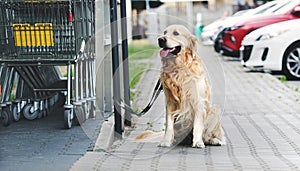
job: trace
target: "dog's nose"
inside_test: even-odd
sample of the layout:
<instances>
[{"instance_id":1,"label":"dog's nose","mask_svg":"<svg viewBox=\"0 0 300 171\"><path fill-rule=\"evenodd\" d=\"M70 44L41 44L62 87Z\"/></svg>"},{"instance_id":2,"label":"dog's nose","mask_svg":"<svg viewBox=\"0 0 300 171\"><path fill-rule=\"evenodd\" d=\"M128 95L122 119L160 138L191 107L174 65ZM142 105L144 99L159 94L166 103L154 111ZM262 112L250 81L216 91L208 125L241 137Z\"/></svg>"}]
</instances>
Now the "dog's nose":
<instances>
[{"instance_id":1,"label":"dog's nose","mask_svg":"<svg viewBox=\"0 0 300 171\"><path fill-rule=\"evenodd\" d=\"M166 45L166 38L164 37L159 37L158 40L159 47L164 48Z\"/></svg>"}]
</instances>

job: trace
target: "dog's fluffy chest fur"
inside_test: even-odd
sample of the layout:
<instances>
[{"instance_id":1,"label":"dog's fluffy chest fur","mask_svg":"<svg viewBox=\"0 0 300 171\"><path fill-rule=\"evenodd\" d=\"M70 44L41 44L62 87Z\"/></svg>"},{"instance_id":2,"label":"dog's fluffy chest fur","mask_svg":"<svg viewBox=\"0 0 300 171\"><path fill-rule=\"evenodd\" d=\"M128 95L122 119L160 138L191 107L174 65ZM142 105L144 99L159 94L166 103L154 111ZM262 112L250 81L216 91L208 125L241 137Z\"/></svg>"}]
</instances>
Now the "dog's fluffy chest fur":
<instances>
[{"instance_id":1,"label":"dog's fluffy chest fur","mask_svg":"<svg viewBox=\"0 0 300 171\"><path fill-rule=\"evenodd\" d=\"M205 75L204 70L200 64L201 61L199 59L195 59L191 61L187 64L180 63L176 58L163 62L162 70L161 75L161 80L165 90L166 91L172 95L173 99L166 99L171 101L174 103L178 103L181 108L188 104L184 104L184 102L189 101L195 99L200 99L194 96L202 96L202 98L205 98L207 93L205 91L208 87L207 81Z\"/></svg>"}]
</instances>

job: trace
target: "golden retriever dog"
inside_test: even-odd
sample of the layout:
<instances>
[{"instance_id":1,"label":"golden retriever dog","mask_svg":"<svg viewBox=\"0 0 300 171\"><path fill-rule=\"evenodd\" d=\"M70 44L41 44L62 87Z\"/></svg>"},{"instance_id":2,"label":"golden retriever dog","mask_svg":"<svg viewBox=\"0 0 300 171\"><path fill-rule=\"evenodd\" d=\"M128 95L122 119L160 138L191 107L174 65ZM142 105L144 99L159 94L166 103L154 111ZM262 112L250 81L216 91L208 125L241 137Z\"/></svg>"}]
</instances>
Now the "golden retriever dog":
<instances>
[{"instance_id":1,"label":"golden retriever dog","mask_svg":"<svg viewBox=\"0 0 300 171\"><path fill-rule=\"evenodd\" d=\"M164 30L164 34L158 38L158 44L161 49L160 53L162 64L160 79L163 86L163 90L165 95L166 107L166 128L161 142L158 146L165 147L169 147L191 135L192 147L199 148L203 148L207 145L225 145L225 140L224 133L220 121L220 110L216 106L211 104L210 95L212 91L206 76L204 64L197 53L197 38L192 35L187 28L181 25L171 25ZM151 131L145 131L145 132L137 136L135 140L151 139L151 135L155 137Z\"/></svg>"}]
</instances>

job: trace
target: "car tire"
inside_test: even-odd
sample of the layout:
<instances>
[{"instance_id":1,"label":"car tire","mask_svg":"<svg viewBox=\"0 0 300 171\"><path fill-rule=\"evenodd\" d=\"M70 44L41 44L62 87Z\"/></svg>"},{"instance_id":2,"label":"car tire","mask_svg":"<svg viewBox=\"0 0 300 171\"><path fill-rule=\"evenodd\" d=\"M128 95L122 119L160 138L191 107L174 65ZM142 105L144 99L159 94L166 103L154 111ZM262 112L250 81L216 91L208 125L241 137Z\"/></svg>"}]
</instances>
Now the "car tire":
<instances>
[{"instance_id":1,"label":"car tire","mask_svg":"<svg viewBox=\"0 0 300 171\"><path fill-rule=\"evenodd\" d=\"M283 57L282 66L282 70L285 75L287 79L291 80L300 79L300 42L289 47L285 52Z\"/></svg>"},{"instance_id":2,"label":"car tire","mask_svg":"<svg viewBox=\"0 0 300 171\"><path fill-rule=\"evenodd\" d=\"M220 49L221 51L220 46L220 41L218 37L217 37L214 42L214 48L215 52L220 53Z\"/></svg>"},{"instance_id":3,"label":"car tire","mask_svg":"<svg viewBox=\"0 0 300 171\"><path fill-rule=\"evenodd\" d=\"M215 52L219 53L220 51L219 44L218 46L217 42L214 43L214 48Z\"/></svg>"}]
</instances>

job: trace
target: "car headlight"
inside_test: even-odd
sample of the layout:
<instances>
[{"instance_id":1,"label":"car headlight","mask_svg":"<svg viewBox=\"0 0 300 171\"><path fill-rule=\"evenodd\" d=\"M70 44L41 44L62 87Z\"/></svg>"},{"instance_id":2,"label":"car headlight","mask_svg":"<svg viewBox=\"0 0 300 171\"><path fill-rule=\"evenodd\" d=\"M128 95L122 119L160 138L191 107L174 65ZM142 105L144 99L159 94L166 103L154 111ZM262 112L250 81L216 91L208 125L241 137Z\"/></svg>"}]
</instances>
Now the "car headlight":
<instances>
[{"instance_id":1,"label":"car headlight","mask_svg":"<svg viewBox=\"0 0 300 171\"><path fill-rule=\"evenodd\" d=\"M266 33L259 35L256 39L256 41L267 40L271 39L272 38L276 37L290 30L288 29L281 29L283 30L274 31L268 32L270 33Z\"/></svg>"},{"instance_id":2,"label":"car headlight","mask_svg":"<svg viewBox=\"0 0 300 171\"><path fill-rule=\"evenodd\" d=\"M234 36L232 35L230 35L230 39L232 43L236 45L236 40Z\"/></svg>"}]
</instances>

